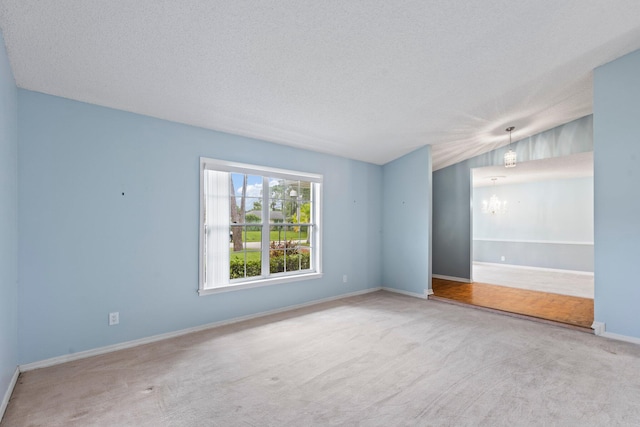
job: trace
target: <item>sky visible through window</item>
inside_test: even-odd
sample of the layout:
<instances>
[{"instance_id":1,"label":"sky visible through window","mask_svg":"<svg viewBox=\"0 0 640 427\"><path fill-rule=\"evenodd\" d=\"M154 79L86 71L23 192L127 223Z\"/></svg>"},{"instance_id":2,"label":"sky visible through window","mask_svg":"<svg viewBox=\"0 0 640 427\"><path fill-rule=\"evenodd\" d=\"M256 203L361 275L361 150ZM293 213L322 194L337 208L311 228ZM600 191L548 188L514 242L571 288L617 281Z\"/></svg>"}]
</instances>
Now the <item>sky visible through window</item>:
<instances>
[{"instance_id":1,"label":"sky visible through window","mask_svg":"<svg viewBox=\"0 0 640 427\"><path fill-rule=\"evenodd\" d=\"M262 189L263 185L261 176L251 175L247 175L247 182L246 197L262 197ZM243 174L232 173L233 187L234 187L236 196L241 197L242 195L243 178ZM275 179L270 179L269 183L270 187L278 185L279 181Z\"/></svg>"}]
</instances>

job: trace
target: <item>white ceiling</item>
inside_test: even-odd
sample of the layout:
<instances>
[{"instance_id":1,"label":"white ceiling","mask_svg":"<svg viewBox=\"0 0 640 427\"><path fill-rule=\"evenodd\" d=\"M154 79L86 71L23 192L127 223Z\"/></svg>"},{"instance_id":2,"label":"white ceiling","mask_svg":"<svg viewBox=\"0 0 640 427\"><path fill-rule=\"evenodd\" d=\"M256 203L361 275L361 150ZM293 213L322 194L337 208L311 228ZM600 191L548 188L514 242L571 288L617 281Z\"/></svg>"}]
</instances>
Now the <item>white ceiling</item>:
<instances>
[{"instance_id":1,"label":"white ceiling","mask_svg":"<svg viewBox=\"0 0 640 427\"><path fill-rule=\"evenodd\" d=\"M0 0L0 23L18 87L207 128L215 129L379 164L383 164L424 145L432 144L434 170L507 144L506 126L515 125L514 141L592 113L592 69L640 47L640 0L485 0L481 2L448 0L412 1L364 0L293 1L239 0Z\"/></svg>"},{"instance_id":2,"label":"white ceiling","mask_svg":"<svg viewBox=\"0 0 640 427\"><path fill-rule=\"evenodd\" d=\"M567 179L589 177L594 176L593 156L593 152L585 152L562 157L556 157L538 160L517 163L516 167L512 168L506 168L502 165L479 168L472 169L473 187L484 187L494 185L506 185L548 180ZM493 180L495 177L495 184Z\"/></svg>"}]
</instances>

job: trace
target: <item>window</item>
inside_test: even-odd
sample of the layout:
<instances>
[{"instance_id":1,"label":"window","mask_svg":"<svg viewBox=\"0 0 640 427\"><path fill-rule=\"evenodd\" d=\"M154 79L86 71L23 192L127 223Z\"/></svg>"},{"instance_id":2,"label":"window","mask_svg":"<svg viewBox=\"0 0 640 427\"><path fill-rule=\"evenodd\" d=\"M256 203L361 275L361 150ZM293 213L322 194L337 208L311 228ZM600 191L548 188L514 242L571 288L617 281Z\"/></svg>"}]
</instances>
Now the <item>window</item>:
<instances>
[{"instance_id":1,"label":"window","mask_svg":"<svg viewBox=\"0 0 640 427\"><path fill-rule=\"evenodd\" d=\"M201 295L223 291L321 277L321 175L201 158L200 171L200 280L199 291Z\"/></svg>"}]
</instances>

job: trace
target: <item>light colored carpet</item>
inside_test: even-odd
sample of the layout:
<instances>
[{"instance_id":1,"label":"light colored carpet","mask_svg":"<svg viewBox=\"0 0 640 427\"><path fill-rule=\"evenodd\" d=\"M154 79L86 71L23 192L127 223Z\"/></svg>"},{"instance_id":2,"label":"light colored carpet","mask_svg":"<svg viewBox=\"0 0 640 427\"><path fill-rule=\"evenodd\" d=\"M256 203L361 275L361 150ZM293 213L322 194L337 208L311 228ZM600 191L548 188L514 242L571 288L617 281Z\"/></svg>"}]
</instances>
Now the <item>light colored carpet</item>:
<instances>
[{"instance_id":1,"label":"light colored carpet","mask_svg":"<svg viewBox=\"0 0 640 427\"><path fill-rule=\"evenodd\" d=\"M579 272L564 270L546 270L526 267L473 262L473 278L474 282L498 285L545 292L594 299L594 278L593 273Z\"/></svg>"},{"instance_id":2,"label":"light colored carpet","mask_svg":"<svg viewBox=\"0 0 640 427\"><path fill-rule=\"evenodd\" d=\"M432 301L379 292L280 314L22 374L1 426L300 426L323 425L372 426L595 426L640 425L640 346L557 327Z\"/></svg>"}]
</instances>

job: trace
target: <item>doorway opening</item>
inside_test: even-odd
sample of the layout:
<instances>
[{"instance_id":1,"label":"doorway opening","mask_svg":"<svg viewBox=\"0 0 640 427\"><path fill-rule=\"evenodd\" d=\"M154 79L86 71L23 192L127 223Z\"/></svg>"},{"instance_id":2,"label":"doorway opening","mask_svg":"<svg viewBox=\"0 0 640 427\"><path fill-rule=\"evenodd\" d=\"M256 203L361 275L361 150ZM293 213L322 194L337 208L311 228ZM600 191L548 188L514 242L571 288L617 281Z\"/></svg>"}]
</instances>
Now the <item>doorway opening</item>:
<instances>
[{"instance_id":1,"label":"doorway opening","mask_svg":"<svg viewBox=\"0 0 640 427\"><path fill-rule=\"evenodd\" d=\"M471 304L560 322L589 329L593 321L594 278L593 271L593 152L519 163L514 169L497 166L472 169L471 230L471 283L439 281L434 283L434 292L439 296Z\"/></svg>"}]
</instances>

